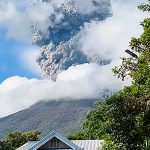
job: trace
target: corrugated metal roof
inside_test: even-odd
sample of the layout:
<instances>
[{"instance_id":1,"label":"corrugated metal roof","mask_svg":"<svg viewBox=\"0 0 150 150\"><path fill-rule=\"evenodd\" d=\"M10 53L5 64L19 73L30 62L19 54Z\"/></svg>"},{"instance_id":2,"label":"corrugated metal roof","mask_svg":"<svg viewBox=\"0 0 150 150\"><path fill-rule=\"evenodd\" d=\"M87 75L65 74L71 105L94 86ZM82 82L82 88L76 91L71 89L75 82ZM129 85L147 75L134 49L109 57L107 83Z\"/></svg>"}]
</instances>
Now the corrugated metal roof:
<instances>
[{"instance_id":1,"label":"corrugated metal roof","mask_svg":"<svg viewBox=\"0 0 150 150\"><path fill-rule=\"evenodd\" d=\"M98 150L102 148L104 141L102 140L73 140L71 141L67 139L59 133L55 131L53 132L39 141L32 141L28 142L16 150L36 150L50 140L54 137L58 138L59 139L63 142L69 146L74 150Z\"/></svg>"},{"instance_id":2,"label":"corrugated metal roof","mask_svg":"<svg viewBox=\"0 0 150 150\"><path fill-rule=\"evenodd\" d=\"M79 146L81 149L86 150L98 150L98 148L102 148L104 141L102 140L72 140L72 142Z\"/></svg>"},{"instance_id":3,"label":"corrugated metal roof","mask_svg":"<svg viewBox=\"0 0 150 150\"><path fill-rule=\"evenodd\" d=\"M18 150L29 150L30 149L37 144L38 141L32 141L28 142L17 149Z\"/></svg>"},{"instance_id":4,"label":"corrugated metal roof","mask_svg":"<svg viewBox=\"0 0 150 150\"><path fill-rule=\"evenodd\" d=\"M98 150L98 147L99 149L102 148L103 144L103 140L72 140L72 142L78 146L83 150ZM33 148L33 146L35 146L36 145L38 141L34 141L32 142L32 141L25 144L16 150L29 150Z\"/></svg>"},{"instance_id":5,"label":"corrugated metal roof","mask_svg":"<svg viewBox=\"0 0 150 150\"><path fill-rule=\"evenodd\" d=\"M43 145L49 141L54 137L55 137L61 141L63 142L74 150L80 150L80 146L79 148L78 145L75 144L69 140L61 134L59 132L55 131L54 131L39 141L34 145L32 147L33 150L36 150Z\"/></svg>"},{"instance_id":6,"label":"corrugated metal roof","mask_svg":"<svg viewBox=\"0 0 150 150\"><path fill-rule=\"evenodd\" d=\"M52 133L47 136L43 138L39 141L34 141L28 142L16 150L36 150L40 147L42 146L49 141L54 137L58 138L60 140L70 147L72 148L70 149L77 150L81 150L80 146L79 148L78 145L75 144L62 135L56 131L53 131Z\"/></svg>"}]
</instances>

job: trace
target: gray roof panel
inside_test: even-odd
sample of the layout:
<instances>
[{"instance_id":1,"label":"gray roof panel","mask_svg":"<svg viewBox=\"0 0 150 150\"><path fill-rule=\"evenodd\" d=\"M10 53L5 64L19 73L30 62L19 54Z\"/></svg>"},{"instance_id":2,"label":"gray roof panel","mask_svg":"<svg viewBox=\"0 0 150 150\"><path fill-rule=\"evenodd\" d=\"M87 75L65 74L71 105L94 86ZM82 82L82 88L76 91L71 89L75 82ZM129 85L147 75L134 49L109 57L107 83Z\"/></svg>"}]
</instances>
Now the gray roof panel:
<instances>
[{"instance_id":1,"label":"gray roof panel","mask_svg":"<svg viewBox=\"0 0 150 150\"><path fill-rule=\"evenodd\" d=\"M72 140L72 142L80 147L81 149L86 150L98 150L98 148L101 149L103 145L104 141L102 140Z\"/></svg>"},{"instance_id":2,"label":"gray roof panel","mask_svg":"<svg viewBox=\"0 0 150 150\"><path fill-rule=\"evenodd\" d=\"M34 146L36 145L38 141L32 141L28 142L17 149L18 150L29 150Z\"/></svg>"},{"instance_id":3,"label":"gray roof panel","mask_svg":"<svg viewBox=\"0 0 150 150\"><path fill-rule=\"evenodd\" d=\"M28 142L16 150L36 150L44 144L50 140L54 137L56 137L65 143L69 146L74 150L97 150L102 148L104 141L102 140L73 140L71 141L66 138L59 133L55 131L53 132L39 141L32 141Z\"/></svg>"}]
</instances>

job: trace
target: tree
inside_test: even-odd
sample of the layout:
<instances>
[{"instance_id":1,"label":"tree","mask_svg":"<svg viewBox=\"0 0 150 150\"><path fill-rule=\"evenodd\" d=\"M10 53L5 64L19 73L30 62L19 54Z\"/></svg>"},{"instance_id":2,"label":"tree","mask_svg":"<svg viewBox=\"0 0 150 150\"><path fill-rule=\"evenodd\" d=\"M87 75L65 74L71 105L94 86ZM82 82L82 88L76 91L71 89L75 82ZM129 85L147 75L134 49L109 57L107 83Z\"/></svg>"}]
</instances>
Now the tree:
<instances>
[{"instance_id":1,"label":"tree","mask_svg":"<svg viewBox=\"0 0 150 150\"><path fill-rule=\"evenodd\" d=\"M109 106L107 105L103 102L99 102L95 105L98 107L94 110L93 110L87 114L86 119L83 125L83 129L85 138L88 139L102 139L106 136L108 136L105 134L109 133L109 126L111 119L108 114L110 110Z\"/></svg>"},{"instance_id":2,"label":"tree","mask_svg":"<svg viewBox=\"0 0 150 150\"><path fill-rule=\"evenodd\" d=\"M3 141L0 141L0 150L9 150L7 149L11 150L14 150L19 147L28 142L29 141L34 141L38 140L38 135L39 137L40 132L36 130L32 130L34 131L24 132L17 131L15 132L10 132L8 135L7 139Z\"/></svg>"},{"instance_id":3,"label":"tree","mask_svg":"<svg viewBox=\"0 0 150 150\"><path fill-rule=\"evenodd\" d=\"M149 121L150 115L150 18L146 18L141 24L144 30L143 34L138 38L132 38L131 43L130 41L130 46L133 53L137 54L138 58L133 57L123 58L122 60L122 64L120 67L116 67L113 69L114 73L118 75L118 77L122 79L123 81L126 76L131 76L133 85L129 87L124 89L123 91L116 95L113 99L115 99L113 115L114 121L113 125L117 127L116 133L114 133L116 139L118 139L117 143L118 142L130 145L131 146L127 148L129 149L133 149L132 146L133 145L135 146L134 149L140 149L140 143L142 144L144 141L150 138L150 119ZM147 4L143 4L137 7L143 11L150 11L150 1L148 1L149 3ZM117 138L119 133L122 134L122 138L125 138L126 141L120 141L120 138ZM127 128L124 128L126 123L127 123L128 129L128 133L127 131L125 131ZM115 116L119 113L118 118L118 120ZM117 124L122 120L122 124ZM114 126L113 131L115 131L115 127ZM136 143L134 143L135 141L136 138ZM120 125L125 124L122 126ZM121 118L119 116L120 114ZM122 133L119 132L121 131ZM125 136L124 133L125 132Z\"/></svg>"},{"instance_id":4,"label":"tree","mask_svg":"<svg viewBox=\"0 0 150 150\"><path fill-rule=\"evenodd\" d=\"M86 139L83 131L80 131L76 133L71 135L66 135L66 137L70 140L85 140Z\"/></svg>"},{"instance_id":5,"label":"tree","mask_svg":"<svg viewBox=\"0 0 150 150\"><path fill-rule=\"evenodd\" d=\"M111 105L111 112L109 115L112 119L112 121L110 125L111 129L111 133L110 134L115 144L116 144L120 145L120 149L131 150L139 150L143 149L144 142L146 138L147 134L148 136L150 132L149 128L146 129L144 123L145 115L144 113L145 109L143 104L141 100L137 98L135 98L135 94L133 97L133 92L135 92L134 86L130 86L132 87L127 87L122 91L112 96L108 101L108 105ZM138 92L138 91L139 90L135 91Z\"/></svg>"},{"instance_id":6,"label":"tree","mask_svg":"<svg viewBox=\"0 0 150 150\"><path fill-rule=\"evenodd\" d=\"M147 143L145 146L144 144L150 137L150 80L150 18L146 18L141 24L144 30L143 34L138 38L132 38L130 43L131 51L132 53L137 55L139 57L133 57L133 55L130 57L122 59L122 65L113 69L114 73L118 75L123 81L125 77L129 75L132 80L132 85L123 89L123 90L112 96L108 101L112 108L110 116L112 118L111 127L111 134L113 141L121 146L121 149L134 150L142 150L146 147L147 149ZM140 5L139 8L143 11L150 11L150 0L149 3Z\"/></svg>"},{"instance_id":7,"label":"tree","mask_svg":"<svg viewBox=\"0 0 150 150\"><path fill-rule=\"evenodd\" d=\"M131 51L129 51L131 56L127 58L122 58L122 65L113 69L113 71L117 76L123 80L128 76L132 79L132 86L126 87L122 90L108 98L105 103L99 105L97 109L88 114L86 121L83 126L84 131L86 136L90 139L94 138L97 139L105 138L105 144L103 148L104 150L108 150L110 148L116 150L141 150L148 149L147 141L150 139L150 79L150 18L146 18L141 24L143 28L143 33L140 37L136 38L132 38L130 44ZM148 1L148 4L141 4L138 8L143 11L150 11L150 1Z\"/></svg>"}]
</instances>

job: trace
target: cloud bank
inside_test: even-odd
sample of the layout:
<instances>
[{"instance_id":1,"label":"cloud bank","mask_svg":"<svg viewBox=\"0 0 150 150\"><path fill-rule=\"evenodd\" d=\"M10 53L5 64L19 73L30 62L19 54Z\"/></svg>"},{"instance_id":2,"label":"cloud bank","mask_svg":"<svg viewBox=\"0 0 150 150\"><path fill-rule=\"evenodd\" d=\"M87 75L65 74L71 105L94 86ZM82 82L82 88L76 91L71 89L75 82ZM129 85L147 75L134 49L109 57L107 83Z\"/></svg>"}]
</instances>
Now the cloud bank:
<instances>
[{"instance_id":1,"label":"cloud bank","mask_svg":"<svg viewBox=\"0 0 150 150\"><path fill-rule=\"evenodd\" d=\"M24 42L31 43L32 39L32 28L31 28L33 24L37 24L43 31L46 31L48 26L46 25L48 25L47 21L48 21L49 14L54 12L52 11L54 11L52 6L45 3L39 2L38 4L34 5L35 0L30 0L32 1L26 0L28 1L24 2L17 0L14 1L10 0L4 0L0 1L0 16L3 16L1 17L0 18L0 27L5 29L7 34L7 37L12 38L16 38L14 39L20 40Z\"/></svg>"},{"instance_id":2,"label":"cloud bank","mask_svg":"<svg viewBox=\"0 0 150 150\"><path fill-rule=\"evenodd\" d=\"M23 49L22 50L19 54L19 58L20 60L18 61L22 62L22 66L27 70L28 70L34 74L39 75L41 74L41 70L39 65L37 64L36 59L38 57L39 53L39 51L37 47L33 46L31 47L27 47Z\"/></svg>"},{"instance_id":3,"label":"cloud bank","mask_svg":"<svg viewBox=\"0 0 150 150\"><path fill-rule=\"evenodd\" d=\"M60 5L66 1L67 0L51 0L51 3L43 2L43 0L28 0L24 1L16 0L1 0L0 3L0 17L0 27L4 28L7 32L7 36L10 38L14 38L28 43L31 43L32 39L32 28L31 28L33 24L37 26L37 28L41 30L42 32L46 34L47 32L48 26L53 26L58 23L63 18L63 14L61 13L56 12L55 8L60 6ZM79 1L81 0L76 0L77 6L77 10L81 13L87 14L94 10L96 7L93 5L92 0L85 0ZM50 14L55 14L55 24L54 22L50 22L49 18ZM101 5L103 5L103 3L108 3L106 2L110 0L98 0L101 1Z\"/></svg>"},{"instance_id":4,"label":"cloud bank","mask_svg":"<svg viewBox=\"0 0 150 150\"><path fill-rule=\"evenodd\" d=\"M38 101L43 100L66 99L75 99L94 98L98 98L102 92L106 89L110 89L114 91L116 91L123 87L125 84L125 82L122 82L112 75L111 70L110 70L112 66L106 67L105 66L101 67L95 64L83 64L85 65L73 66L71 67L66 71L60 73L56 82L54 82L50 80L46 80L28 79L24 77L17 77L19 76L9 78L0 84L0 99L1 97L0 103L0 107L1 111L0 112L0 116L8 115L9 114L20 110L24 108L26 108Z\"/></svg>"},{"instance_id":5,"label":"cloud bank","mask_svg":"<svg viewBox=\"0 0 150 150\"><path fill-rule=\"evenodd\" d=\"M125 56L124 50L128 48L128 47L130 39L135 36L135 37L140 35L142 31L142 27L140 27L140 22L149 14L145 14L142 12L140 12L136 6L137 6L143 2L143 0L133 1L125 1L125 2L121 0L112 0L113 16L102 22L96 22L86 23L83 29L82 30L82 36L80 41L82 46L81 50L87 55L91 56L95 55L99 55L103 58L114 59L112 60Z\"/></svg>"},{"instance_id":6,"label":"cloud bank","mask_svg":"<svg viewBox=\"0 0 150 150\"><path fill-rule=\"evenodd\" d=\"M113 17L101 23L97 22L93 22L89 24L85 24L85 27L82 29L83 35L81 39L82 49L88 56L100 54L102 58L109 58L112 60L111 64L99 67L95 64L85 64L71 67L67 70L60 73L56 82L48 80L28 79L24 77L15 76L7 79L0 84L0 117L5 116L18 111L22 109L26 108L40 100L64 99L65 98L75 99L90 98L97 98L105 88L114 91L121 89L125 85L129 85L130 81L123 82L112 75L111 68L115 65L119 65L120 61L119 58L125 55L124 50L128 47L128 43L131 37L139 35L141 33L141 29L139 25L142 20L145 16L136 9L136 5L141 1L132 1L124 2L120 0L112 0L113 13L114 13ZM4 17L0 18L0 25L7 27L9 36L20 37L27 39L27 38L30 33L28 32L29 26L25 29L21 29L17 31L14 30L17 24L19 29L19 24L26 24L23 19L17 21L18 19L11 25L9 25L9 20L15 17L22 18L23 15L22 10L18 12L16 5L12 4L7 0L5 6L0 1L0 14L5 11ZM41 25L45 26L45 12L44 17L40 17L43 23ZM36 10L32 12L32 16L36 18ZM23 55L25 60L29 59L27 54ZM43 8L38 10L43 11ZM24 33L25 30L28 33ZM49 11L49 9L45 9L48 11ZM24 62L27 64L27 61ZM8 24L8 26L4 25Z\"/></svg>"}]
</instances>

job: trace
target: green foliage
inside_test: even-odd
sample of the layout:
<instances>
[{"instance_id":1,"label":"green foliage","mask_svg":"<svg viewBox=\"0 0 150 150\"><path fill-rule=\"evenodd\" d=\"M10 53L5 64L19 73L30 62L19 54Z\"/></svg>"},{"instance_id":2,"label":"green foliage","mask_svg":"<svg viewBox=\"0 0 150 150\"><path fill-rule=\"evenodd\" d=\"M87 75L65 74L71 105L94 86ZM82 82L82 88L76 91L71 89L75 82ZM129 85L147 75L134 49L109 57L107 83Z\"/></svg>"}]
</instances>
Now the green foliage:
<instances>
[{"instance_id":1,"label":"green foliage","mask_svg":"<svg viewBox=\"0 0 150 150\"><path fill-rule=\"evenodd\" d=\"M10 132L8 135L7 139L3 141L0 141L0 150L14 150L19 147L21 146L29 141L34 141L38 140L38 135L39 137L40 132L36 130L32 131L26 132L15 131L17 132Z\"/></svg>"},{"instance_id":2,"label":"green foliage","mask_svg":"<svg viewBox=\"0 0 150 150\"><path fill-rule=\"evenodd\" d=\"M130 43L131 51L139 57L135 58L135 57L122 58L122 65L118 67L113 68L113 72L120 78L123 80L128 76L132 79L132 86L126 87L122 90L108 98L105 103L101 103L98 105L96 110L91 111L88 115L83 127L84 132L87 139L105 139L105 143L103 149L104 150L146 150L150 149L148 142L150 138L150 18L146 18L141 24L143 28L143 34L138 38L132 38ZM143 11L150 11L150 3L146 4L143 4L138 7Z\"/></svg>"},{"instance_id":3,"label":"green foliage","mask_svg":"<svg viewBox=\"0 0 150 150\"><path fill-rule=\"evenodd\" d=\"M113 69L114 73L118 75L123 81L128 74L132 79L132 86L124 88L123 90L114 95L108 100L112 107L110 117L112 118L111 127L111 134L113 141L121 146L121 149L134 150L142 150L146 148L145 143L150 137L150 119L149 121L150 115L150 73L150 18L146 18L141 24L144 30L143 34L138 38L132 38L130 43L131 51L139 56L136 59L132 57L122 59L122 65ZM143 4L138 7L144 11L150 11L150 3L148 4Z\"/></svg>"},{"instance_id":4,"label":"green foliage","mask_svg":"<svg viewBox=\"0 0 150 150\"><path fill-rule=\"evenodd\" d=\"M132 87L128 87L116 94L111 97L108 101L109 101L112 108L110 116L112 118L111 127L111 134L113 141L114 142L122 147L121 148L121 149L132 150L141 150L143 147L145 140L145 139L149 138L147 136L149 135L150 131L148 128L145 128L145 125L149 126L150 124L147 122L144 126L144 121L147 117L145 114L145 105L142 101L142 100L135 97L136 94L140 96L140 94L138 90L137 92L137 87L131 86Z\"/></svg>"},{"instance_id":5,"label":"green foliage","mask_svg":"<svg viewBox=\"0 0 150 150\"><path fill-rule=\"evenodd\" d=\"M114 143L111 137L112 136L107 135L109 136L105 137L104 146L103 145L102 150L123 150L125 149L121 148L121 146Z\"/></svg>"},{"instance_id":6,"label":"green foliage","mask_svg":"<svg viewBox=\"0 0 150 150\"><path fill-rule=\"evenodd\" d=\"M84 132L81 131L74 134L65 136L70 140L85 140L86 139L85 136Z\"/></svg>"},{"instance_id":7,"label":"green foliage","mask_svg":"<svg viewBox=\"0 0 150 150\"><path fill-rule=\"evenodd\" d=\"M91 111L87 116L84 125L83 123L83 128L86 140L87 139L103 139L105 135L105 133L109 132L109 128L110 120L112 118L109 118L108 113L109 113L109 109L108 105L105 105L105 103L99 103L101 102L97 103L97 109ZM107 128L107 132L106 130Z\"/></svg>"},{"instance_id":8,"label":"green foliage","mask_svg":"<svg viewBox=\"0 0 150 150\"><path fill-rule=\"evenodd\" d=\"M148 4L142 4L139 6L138 7L140 10L145 11L150 11L150 0L148 0Z\"/></svg>"}]
</instances>

